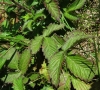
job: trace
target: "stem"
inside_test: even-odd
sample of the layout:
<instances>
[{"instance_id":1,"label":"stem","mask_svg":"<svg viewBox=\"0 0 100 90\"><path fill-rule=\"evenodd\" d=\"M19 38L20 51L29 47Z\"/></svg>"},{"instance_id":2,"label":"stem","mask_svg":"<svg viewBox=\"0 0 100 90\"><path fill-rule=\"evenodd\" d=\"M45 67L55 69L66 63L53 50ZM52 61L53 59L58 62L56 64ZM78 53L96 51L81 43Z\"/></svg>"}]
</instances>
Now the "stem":
<instances>
[{"instance_id":1,"label":"stem","mask_svg":"<svg viewBox=\"0 0 100 90\"><path fill-rule=\"evenodd\" d=\"M97 55L98 53L98 51L96 45L97 47L96 42L94 37L94 43L95 53L96 63L98 71L99 79L100 77L99 66L99 62L98 64L99 60Z\"/></svg>"},{"instance_id":2,"label":"stem","mask_svg":"<svg viewBox=\"0 0 100 90\"><path fill-rule=\"evenodd\" d=\"M21 8L30 13L31 13L31 11L23 6L21 5L17 2L13 0L10 0L14 3L16 3L14 4Z\"/></svg>"}]
</instances>

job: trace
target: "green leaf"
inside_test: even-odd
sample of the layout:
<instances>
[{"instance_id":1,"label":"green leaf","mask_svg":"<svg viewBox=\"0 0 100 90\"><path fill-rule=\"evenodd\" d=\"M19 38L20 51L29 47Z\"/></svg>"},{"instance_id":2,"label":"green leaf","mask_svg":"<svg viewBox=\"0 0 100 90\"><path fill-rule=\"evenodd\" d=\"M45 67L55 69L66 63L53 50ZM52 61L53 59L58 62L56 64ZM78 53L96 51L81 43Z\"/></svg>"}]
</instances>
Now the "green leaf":
<instances>
[{"instance_id":1,"label":"green leaf","mask_svg":"<svg viewBox=\"0 0 100 90\"><path fill-rule=\"evenodd\" d=\"M72 73L77 77L78 77L82 80L89 81L93 80L92 79L95 75L94 70L96 69L94 65L94 64L91 63L91 62L84 58L80 56L67 56L66 59L67 66L71 72Z\"/></svg>"},{"instance_id":2,"label":"green leaf","mask_svg":"<svg viewBox=\"0 0 100 90\"><path fill-rule=\"evenodd\" d=\"M57 87L59 82L61 69L61 66L64 58L63 51L56 53L51 59L49 62L48 68L50 77L52 81L53 84Z\"/></svg>"},{"instance_id":3,"label":"green leaf","mask_svg":"<svg viewBox=\"0 0 100 90\"><path fill-rule=\"evenodd\" d=\"M16 90L24 90L24 87L22 77L19 78L14 80L13 85L13 89Z\"/></svg>"},{"instance_id":4,"label":"green leaf","mask_svg":"<svg viewBox=\"0 0 100 90\"><path fill-rule=\"evenodd\" d=\"M55 34L50 38L53 38L59 50L61 47L64 43L64 42L63 38L62 38L56 34Z\"/></svg>"},{"instance_id":5,"label":"green leaf","mask_svg":"<svg viewBox=\"0 0 100 90\"><path fill-rule=\"evenodd\" d=\"M45 37L43 43L42 50L44 54L47 59L50 59L52 55L53 55L58 51L57 46L53 39L49 37Z\"/></svg>"},{"instance_id":6,"label":"green leaf","mask_svg":"<svg viewBox=\"0 0 100 90\"><path fill-rule=\"evenodd\" d=\"M15 53L16 49L14 47L10 47L7 51L3 57L4 59L9 60L12 58L14 53Z\"/></svg>"},{"instance_id":7,"label":"green leaf","mask_svg":"<svg viewBox=\"0 0 100 90\"><path fill-rule=\"evenodd\" d=\"M2 23L2 25L4 28L8 28L10 23L9 22L6 18Z\"/></svg>"},{"instance_id":8,"label":"green leaf","mask_svg":"<svg viewBox=\"0 0 100 90\"><path fill-rule=\"evenodd\" d=\"M0 57L0 70L2 68L6 61L6 59Z\"/></svg>"},{"instance_id":9,"label":"green leaf","mask_svg":"<svg viewBox=\"0 0 100 90\"><path fill-rule=\"evenodd\" d=\"M34 21L41 17L47 18L46 17L44 13L43 13L45 9L43 8L41 9L36 11L36 12L33 18Z\"/></svg>"},{"instance_id":10,"label":"green leaf","mask_svg":"<svg viewBox=\"0 0 100 90\"><path fill-rule=\"evenodd\" d=\"M73 11L79 9L83 6L86 1L87 0L75 0L72 4L68 6L66 11L68 12Z\"/></svg>"},{"instance_id":11,"label":"green leaf","mask_svg":"<svg viewBox=\"0 0 100 90\"><path fill-rule=\"evenodd\" d=\"M19 77L20 77L21 73L20 72L17 72L13 73L9 73L2 78L0 79L6 83L13 83L13 81Z\"/></svg>"},{"instance_id":12,"label":"green leaf","mask_svg":"<svg viewBox=\"0 0 100 90\"><path fill-rule=\"evenodd\" d=\"M64 28L64 24L49 24L49 27L48 25L47 29L44 30L43 34L44 38L46 36L48 36L53 32L61 29Z\"/></svg>"},{"instance_id":13,"label":"green leaf","mask_svg":"<svg viewBox=\"0 0 100 90\"><path fill-rule=\"evenodd\" d=\"M75 20L75 21L79 19L74 15L71 14L67 12L66 13L65 11L64 16L70 20Z\"/></svg>"},{"instance_id":14,"label":"green leaf","mask_svg":"<svg viewBox=\"0 0 100 90\"><path fill-rule=\"evenodd\" d=\"M22 54L19 60L19 68L23 75L24 74L25 74L28 68L30 60L31 60L31 56L30 49L25 49L22 53Z\"/></svg>"},{"instance_id":15,"label":"green leaf","mask_svg":"<svg viewBox=\"0 0 100 90\"><path fill-rule=\"evenodd\" d=\"M25 22L32 18L34 16L30 13L28 13L25 15L21 17L23 18Z\"/></svg>"},{"instance_id":16,"label":"green leaf","mask_svg":"<svg viewBox=\"0 0 100 90\"><path fill-rule=\"evenodd\" d=\"M13 69L18 69L18 66L19 54L17 51L14 56L8 65L8 68Z\"/></svg>"},{"instance_id":17,"label":"green leaf","mask_svg":"<svg viewBox=\"0 0 100 90\"><path fill-rule=\"evenodd\" d=\"M40 90L54 90L53 87L52 87L48 85L49 86L45 86Z\"/></svg>"},{"instance_id":18,"label":"green leaf","mask_svg":"<svg viewBox=\"0 0 100 90\"><path fill-rule=\"evenodd\" d=\"M29 44L30 41L22 35L18 35L14 37L11 37L12 41L18 43L26 45Z\"/></svg>"},{"instance_id":19,"label":"green leaf","mask_svg":"<svg viewBox=\"0 0 100 90\"><path fill-rule=\"evenodd\" d=\"M23 84L24 84L28 83L29 79L29 78L24 76L23 79Z\"/></svg>"},{"instance_id":20,"label":"green leaf","mask_svg":"<svg viewBox=\"0 0 100 90\"><path fill-rule=\"evenodd\" d=\"M62 50L66 51L70 48L76 43L77 43L77 42L90 37L90 35L86 35L84 32L80 31L74 31L73 33L71 32L72 33L68 35L68 38L66 38L66 41L62 47Z\"/></svg>"},{"instance_id":21,"label":"green leaf","mask_svg":"<svg viewBox=\"0 0 100 90\"><path fill-rule=\"evenodd\" d=\"M48 11L52 16L53 17L57 20L60 21L61 13L60 15L60 10L58 5L58 1L54 0L51 0L47 1L49 0L44 0L44 4L46 8Z\"/></svg>"},{"instance_id":22,"label":"green leaf","mask_svg":"<svg viewBox=\"0 0 100 90\"><path fill-rule=\"evenodd\" d=\"M30 82L29 83L30 87L34 88L35 87L36 83Z\"/></svg>"},{"instance_id":23,"label":"green leaf","mask_svg":"<svg viewBox=\"0 0 100 90\"><path fill-rule=\"evenodd\" d=\"M91 87L90 84L88 84L80 80L73 77L71 77L72 83L73 86L75 90L90 90Z\"/></svg>"},{"instance_id":24,"label":"green leaf","mask_svg":"<svg viewBox=\"0 0 100 90\"><path fill-rule=\"evenodd\" d=\"M28 28L31 32L32 30L32 26L33 20L29 20L25 22L22 28L22 32L25 28Z\"/></svg>"},{"instance_id":25,"label":"green leaf","mask_svg":"<svg viewBox=\"0 0 100 90\"><path fill-rule=\"evenodd\" d=\"M70 90L71 86L71 77L69 73L68 72L64 72L64 70L60 76L60 80L59 87L57 90Z\"/></svg>"},{"instance_id":26,"label":"green leaf","mask_svg":"<svg viewBox=\"0 0 100 90\"><path fill-rule=\"evenodd\" d=\"M43 75L45 79L46 78L48 81L49 79L48 70L47 65L45 61L44 60L42 65L41 63L41 68L39 69L39 73Z\"/></svg>"},{"instance_id":27,"label":"green leaf","mask_svg":"<svg viewBox=\"0 0 100 90\"><path fill-rule=\"evenodd\" d=\"M37 80L39 76L39 74L38 73L34 73L30 76L29 77L31 81L33 81Z\"/></svg>"},{"instance_id":28,"label":"green leaf","mask_svg":"<svg viewBox=\"0 0 100 90\"><path fill-rule=\"evenodd\" d=\"M35 39L32 39L30 47L32 51L32 54L36 54L39 50L41 47L43 37L42 36L39 36L35 37Z\"/></svg>"}]
</instances>

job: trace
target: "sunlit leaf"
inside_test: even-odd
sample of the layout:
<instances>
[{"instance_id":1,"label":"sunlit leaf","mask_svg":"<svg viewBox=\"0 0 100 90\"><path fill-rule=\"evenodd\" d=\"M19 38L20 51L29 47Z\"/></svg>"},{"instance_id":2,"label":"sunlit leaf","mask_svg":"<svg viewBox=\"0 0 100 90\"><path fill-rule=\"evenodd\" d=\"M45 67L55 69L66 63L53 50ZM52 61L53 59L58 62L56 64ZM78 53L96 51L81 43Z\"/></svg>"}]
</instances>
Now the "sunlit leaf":
<instances>
[{"instance_id":1,"label":"sunlit leaf","mask_svg":"<svg viewBox=\"0 0 100 90\"><path fill-rule=\"evenodd\" d=\"M14 56L15 52L16 49L13 47L10 48L6 51L5 56L4 54L2 58L7 59L5 60L9 60Z\"/></svg>"},{"instance_id":2,"label":"sunlit leaf","mask_svg":"<svg viewBox=\"0 0 100 90\"><path fill-rule=\"evenodd\" d=\"M60 81L58 90L70 90L71 86L71 77L69 73L67 72L65 72L63 71L60 76Z\"/></svg>"},{"instance_id":3,"label":"sunlit leaf","mask_svg":"<svg viewBox=\"0 0 100 90\"><path fill-rule=\"evenodd\" d=\"M56 34L55 33L52 37L57 45L58 49L62 47L61 46L65 43L64 42L63 38L62 38Z\"/></svg>"},{"instance_id":4,"label":"sunlit leaf","mask_svg":"<svg viewBox=\"0 0 100 90\"><path fill-rule=\"evenodd\" d=\"M43 75L44 75L44 76L48 81L49 79L48 70L45 60L42 65L41 69L39 69L39 73Z\"/></svg>"},{"instance_id":5,"label":"sunlit leaf","mask_svg":"<svg viewBox=\"0 0 100 90\"><path fill-rule=\"evenodd\" d=\"M49 62L48 68L50 77L52 81L52 82L55 86L59 86L58 85L60 78L61 66L64 58L63 51L56 53L51 59Z\"/></svg>"},{"instance_id":6,"label":"sunlit leaf","mask_svg":"<svg viewBox=\"0 0 100 90\"><path fill-rule=\"evenodd\" d=\"M30 45L31 43L30 47L32 51L32 54L36 54L39 50L41 47L43 37L41 36L37 36L37 38L36 36L34 40L33 38L31 42Z\"/></svg>"},{"instance_id":7,"label":"sunlit leaf","mask_svg":"<svg viewBox=\"0 0 100 90\"><path fill-rule=\"evenodd\" d=\"M53 32L61 29L64 28L64 24L51 24L47 27L48 28L44 30L43 34L44 38L46 36L48 36Z\"/></svg>"},{"instance_id":8,"label":"sunlit leaf","mask_svg":"<svg viewBox=\"0 0 100 90\"><path fill-rule=\"evenodd\" d=\"M14 56L8 65L8 68L13 69L18 69L18 66L19 54L17 51Z\"/></svg>"},{"instance_id":9,"label":"sunlit leaf","mask_svg":"<svg viewBox=\"0 0 100 90\"><path fill-rule=\"evenodd\" d=\"M30 49L25 49L22 53L22 54L19 60L19 68L23 75L24 74L25 74L28 68L30 60L31 60L31 56Z\"/></svg>"},{"instance_id":10,"label":"sunlit leaf","mask_svg":"<svg viewBox=\"0 0 100 90\"><path fill-rule=\"evenodd\" d=\"M66 11L68 12L73 11L79 9L83 6L86 1L87 0L75 0L72 4L68 6Z\"/></svg>"},{"instance_id":11,"label":"sunlit leaf","mask_svg":"<svg viewBox=\"0 0 100 90\"><path fill-rule=\"evenodd\" d=\"M78 77L83 80L88 81L92 80L92 79L95 75L95 71L94 70L96 69L94 65L94 64L91 63L91 62L84 58L80 56L67 56L66 59L67 66L71 72L72 73L77 77Z\"/></svg>"},{"instance_id":12,"label":"sunlit leaf","mask_svg":"<svg viewBox=\"0 0 100 90\"><path fill-rule=\"evenodd\" d=\"M6 61L6 59L4 58L0 58L0 70L2 68Z\"/></svg>"},{"instance_id":13,"label":"sunlit leaf","mask_svg":"<svg viewBox=\"0 0 100 90\"><path fill-rule=\"evenodd\" d=\"M78 20L78 17L67 12L66 13L65 11L64 16L70 20Z\"/></svg>"},{"instance_id":14,"label":"sunlit leaf","mask_svg":"<svg viewBox=\"0 0 100 90\"><path fill-rule=\"evenodd\" d=\"M32 26L33 20L29 20L25 22L22 28L22 32L25 28L28 28L31 32L32 30Z\"/></svg>"},{"instance_id":15,"label":"sunlit leaf","mask_svg":"<svg viewBox=\"0 0 100 90\"><path fill-rule=\"evenodd\" d=\"M71 77L72 83L73 86L75 90L90 90L91 87L90 84L88 84L80 80L73 77Z\"/></svg>"},{"instance_id":16,"label":"sunlit leaf","mask_svg":"<svg viewBox=\"0 0 100 90\"><path fill-rule=\"evenodd\" d=\"M37 80L39 78L39 74L38 73L34 73L28 77L31 79L29 80L33 81Z\"/></svg>"},{"instance_id":17,"label":"sunlit leaf","mask_svg":"<svg viewBox=\"0 0 100 90\"><path fill-rule=\"evenodd\" d=\"M58 4L58 1L54 0L44 0L44 4L49 13L57 20L59 21L61 16L60 11Z\"/></svg>"},{"instance_id":18,"label":"sunlit leaf","mask_svg":"<svg viewBox=\"0 0 100 90\"><path fill-rule=\"evenodd\" d=\"M84 32L80 31L75 31L68 35L68 38L66 38L66 41L62 47L62 50L66 51L70 48L76 43L77 43L77 42L90 37L90 35L86 35Z\"/></svg>"},{"instance_id":19,"label":"sunlit leaf","mask_svg":"<svg viewBox=\"0 0 100 90\"><path fill-rule=\"evenodd\" d=\"M40 90L54 90L53 87L49 86L45 86Z\"/></svg>"},{"instance_id":20,"label":"sunlit leaf","mask_svg":"<svg viewBox=\"0 0 100 90\"><path fill-rule=\"evenodd\" d=\"M53 55L58 51L57 46L53 39L48 37L45 37L43 43L42 50L44 54L47 59L50 59L52 55Z\"/></svg>"},{"instance_id":21,"label":"sunlit leaf","mask_svg":"<svg viewBox=\"0 0 100 90\"><path fill-rule=\"evenodd\" d=\"M22 77L19 78L14 80L13 85L13 89L16 90L24 90L24 87Z\"/></svg>"},{"instance_id":22,"label":"sunlit leaf","mask_svg":"<svg viewBox=\"0 0 100 90\"><path fill-rule=\"evenodd\" d=\"M13 81L19 77L20 77L21 73L19 72L15 72L13 73L7 73L7 75L6 75L2 78L0 79L3 81L5 81L5 83L13 83Z\"/></svg>"}]
</instances>

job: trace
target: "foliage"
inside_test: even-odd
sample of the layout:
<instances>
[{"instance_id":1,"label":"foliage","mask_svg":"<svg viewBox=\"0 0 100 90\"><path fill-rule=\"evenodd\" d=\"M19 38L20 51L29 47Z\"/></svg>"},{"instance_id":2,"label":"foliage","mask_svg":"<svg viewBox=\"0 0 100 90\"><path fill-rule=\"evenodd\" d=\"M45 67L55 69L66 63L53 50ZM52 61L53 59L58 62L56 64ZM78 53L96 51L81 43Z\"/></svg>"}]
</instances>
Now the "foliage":
<instances>
[{"instance_id":1,"label":"foliage","mask_svg":"<svg viewBox=\"0 0 100 90\"><path fill-rule=\"evenodd\" d=\"M73 90L71 89L80 90L91 90L92 88L92 83L94 83L93 79L99 80L100 78L100 60L99 53L100 55L99 48L99 31L96 31L91 34L85 32L85 30L80 30L78 29L82 26L78 26L78 21L80 22L79 18L83 18L80 14L83 9L83 12L86 5L87 7L88 2L91 3L87 0L33 0L31 1L27 0L0 0L0 4L4 4L0 10L0 65L0 77L1 89L4 90L9 88L15 90L32 90L30 89L39 90ZM84 51L84 48L80 46L82 45L80 44L84 42L89 42L92 46L93 47L92 51L88 53ZM82 56L80 50L83 51L83 55ZM92 57L89 56L90 53ZM94 60L91 59L94 58Z\"/></svg>"}]
</instances>

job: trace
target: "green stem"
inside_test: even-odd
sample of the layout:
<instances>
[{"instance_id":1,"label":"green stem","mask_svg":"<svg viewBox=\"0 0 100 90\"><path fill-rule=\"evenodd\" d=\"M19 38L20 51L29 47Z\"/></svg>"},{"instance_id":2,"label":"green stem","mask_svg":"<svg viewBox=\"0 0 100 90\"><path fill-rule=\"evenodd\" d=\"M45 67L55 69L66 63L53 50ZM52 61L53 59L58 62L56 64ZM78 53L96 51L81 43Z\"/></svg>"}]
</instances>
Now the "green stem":
<instances>
[{"instance_id":1,"label":"green stem","mask_svg":"<svg viewBox=\"0 0 100 90\"><path fill-rule=\"evenodd\" d=\"M99 78L100 78L99 65L99 60L97 55L98 53L96 42L94 37L94 45L95 53L96 63L98 71Z\"/></svg>"}]
</instances>

